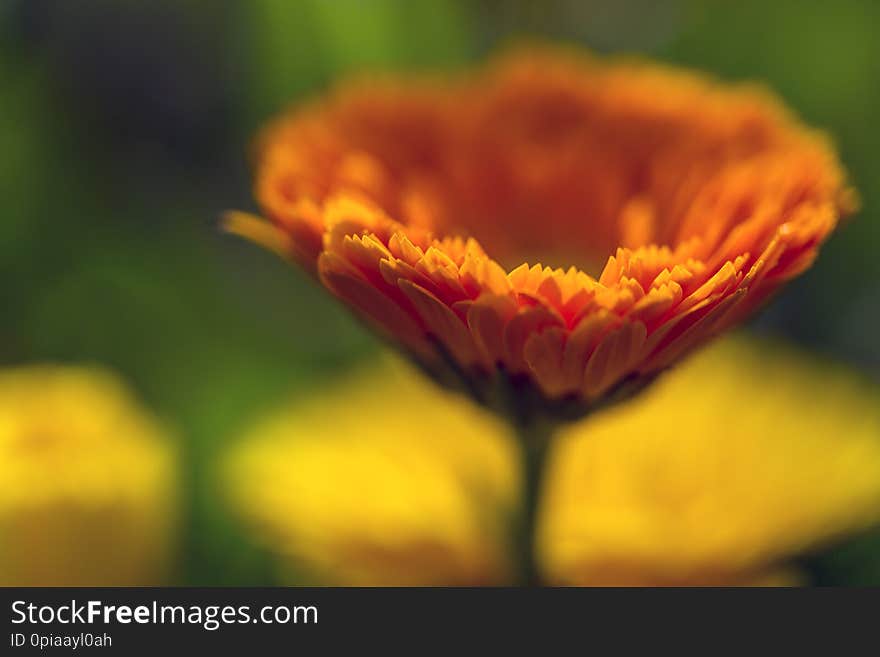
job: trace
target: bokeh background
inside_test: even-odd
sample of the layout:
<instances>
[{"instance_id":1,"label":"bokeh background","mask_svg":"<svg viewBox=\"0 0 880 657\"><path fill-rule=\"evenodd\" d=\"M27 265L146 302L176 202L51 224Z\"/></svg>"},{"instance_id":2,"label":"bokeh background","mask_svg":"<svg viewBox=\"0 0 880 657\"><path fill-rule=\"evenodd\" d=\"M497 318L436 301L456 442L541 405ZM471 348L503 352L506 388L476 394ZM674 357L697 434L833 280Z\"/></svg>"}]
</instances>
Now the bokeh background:
<instances>
[{"instance_id":1,"label":"bokeh background","mask_svg":"<svg viewBox=\"0 0 880 657\"><path fill-rule=\"evenodd\" d=\"M148 407L175 431L183 461L179 550L172 582L203 585L272 584L276 575L270 560L226 510L214 464L226 445L262 414L379 350L378 343L302 273L216 228L219 214L227 208L253 208L246 145L263 120L290 103L316 93L341 74L361 70L452 69L477 60L501 45L524 38L563 40L604 52L635 52L708 71L728 80L755 79L769 83L809 122L831 132L863 200L863 211L828 243L815 267L795 282L748 328L786 339L854 366L876 381L880 373L880 132L875 124L880 113L880 3L864 0L689 1L615 0L481 0L236 0L0 0L0 363L5 366L38 362L98 363L119 372ZM817 583L880 583L880 535L875 531L807 562Z\"/></svg>"}]
</instances>

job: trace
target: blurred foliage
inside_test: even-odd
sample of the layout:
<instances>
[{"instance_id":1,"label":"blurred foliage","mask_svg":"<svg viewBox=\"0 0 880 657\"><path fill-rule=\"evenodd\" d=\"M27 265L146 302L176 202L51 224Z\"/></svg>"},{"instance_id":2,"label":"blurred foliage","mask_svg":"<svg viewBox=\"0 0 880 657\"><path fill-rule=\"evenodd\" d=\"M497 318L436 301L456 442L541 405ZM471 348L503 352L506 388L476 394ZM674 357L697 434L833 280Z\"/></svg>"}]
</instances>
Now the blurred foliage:
<instances>
[{"instance_id":1,"label":"blurred foliage","mask_svg":"<svg viewBox=\"0 0 880 657\"><path fill-rule=\"evenodd\" d=\"M756 323L755 328L790 338L857 365L875 377L880 371L880 260L875 255L880 249L880 134L872 123L880 108L880 42L873 33L880 20L880 4L869 0L760 2L611 0L552 1L254 0L220 3L207 0L6 0L0 4L0 199L0 359L5 363L51 361L100 363L116 369L182 434L190 480L184 584L269 583L268 565L226 515L212 466L227 440L290 391L299 391L375 348L376 342L303 274L216 230L216 217L226 208L251 206L246 151L250 135L274 111L322 88L339 75L354 70L458 67L516 38L565 39L603 51L636 51L711 71L723 77L765 80L808 120L828 130L838 142L864 202L864 211L826 247L816 267L791 287ZM829 581L880 581L880 536L816 562Z\"/></svg>"}]
</instances>

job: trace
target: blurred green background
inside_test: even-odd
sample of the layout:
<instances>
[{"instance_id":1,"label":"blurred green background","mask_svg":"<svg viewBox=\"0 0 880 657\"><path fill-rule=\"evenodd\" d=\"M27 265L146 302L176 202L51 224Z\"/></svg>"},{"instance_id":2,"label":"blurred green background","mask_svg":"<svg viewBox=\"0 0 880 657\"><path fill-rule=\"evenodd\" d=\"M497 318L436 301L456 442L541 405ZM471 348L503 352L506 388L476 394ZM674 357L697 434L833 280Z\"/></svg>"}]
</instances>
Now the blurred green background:
<instances>
[{"instance_id":1,"label":"blurred green background","mask_svg":"<svg viewBox=\"0 0 880 657\"><path fill-rule=\"evenodd\" d=\"M270 563L225 513L212 465L225 444L262 413L378 348L376 341L301 272L216 229L217 216L227 208L253 208L246 150L251 135L267 117L295 100L317 92L342 73L366 69L446 69L473 62L504 43L527 37L577 42L600 52L638 52L709 71L727 79L760 79L770 84L810 123L827 129L836 139L865 209L830 241L817 263L751 325L752 330L779 335L858 367L876 380L880 374L880 152L880 38L880 3L868 1L655 2L648 0L575 1L241 0L0 0L0 363L47 361L101 363L117 369L183 439L187 481L184 557L175 581L184 584L272 584ZM809 562L818 583L880 583L880 538L875 533Z\"/></svg>"}]
</instances>

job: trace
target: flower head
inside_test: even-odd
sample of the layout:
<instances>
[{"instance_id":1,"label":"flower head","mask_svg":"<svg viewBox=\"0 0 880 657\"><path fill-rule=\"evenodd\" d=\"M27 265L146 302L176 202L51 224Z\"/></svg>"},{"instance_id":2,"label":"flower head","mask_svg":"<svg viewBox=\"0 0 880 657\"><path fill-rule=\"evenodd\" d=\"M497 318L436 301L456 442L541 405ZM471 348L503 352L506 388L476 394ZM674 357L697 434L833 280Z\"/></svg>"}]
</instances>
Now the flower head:
<instances>
[{"instance_id":1,"label":"flower head","mask_svg":"<svg viewBox=\"0 0 880 657\"><path fill-rule=\"evenodd\" d=\"M175 463L173 450L155 420L145 413L116 378L104 371L88 368L45 366L30 366L0 371L0 584L7 586L108 586L161 584L168 564L174 524Z\"/></svg>"},{"instance_id":2,"label":"flower head","mask_svg":"<svg viewBox=\"0 0 880 657\"><path fill-rule=\"evenodd\" d=\"M804 581L787 563L796 556L880 521L880 393L846 371L808 361L788 350L736 340L720 343L669 374L639 398L570 426L553 445L539 512L538 562L547 582L565 584L709 585L788 584ZM385 364L364 371L275 416L251 432L227 460L234 504L271 550L319 583L351 585L399 584L439 585L512 583L512 535L520 481L516 445L505 425L486 412L424 381L410 369ZM395 399L394 411L387 412L387 399ZM719 385L705 387L708 376Z\"/></svg>"},{"instance_id":3,"label":"flower head","mask_svg":"<svg viewBox=\"0 0 880 657\"><path fill-rule=\"evenodd\" d=\"M823 136L802 126L769 92L750 86L724 85L692 73L636 62L607 63L579 55L549 51L527 51L509 55L471 75L445 80L375 79L345 84L325 98L283 116L264 130L257 153L256 197L268 223L240 213L229 214L227 226L301 263L373 326L435 370L449 362L476 389L500 370L547 400L576 399L582 406L595 403L626 381L643 381L701 342L743 319L785 282L810 267L821 244L856 202L834 153Z\"/></svg>"}]
</instances>

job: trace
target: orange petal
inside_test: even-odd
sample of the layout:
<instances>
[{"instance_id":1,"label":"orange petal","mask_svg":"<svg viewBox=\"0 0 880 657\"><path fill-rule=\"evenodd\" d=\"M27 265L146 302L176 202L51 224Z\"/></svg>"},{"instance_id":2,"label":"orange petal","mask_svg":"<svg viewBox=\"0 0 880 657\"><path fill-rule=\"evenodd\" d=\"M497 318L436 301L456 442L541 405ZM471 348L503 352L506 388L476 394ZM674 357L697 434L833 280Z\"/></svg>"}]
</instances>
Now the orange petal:
<instances>
[{"instance_id":1,"label":"orange petal","mask_svg":"<svg viewBox=\"0 0 880 657\"><path fill-rule=\"evenodd\" d=\"M566 390L563 368L563 352L565 347L567 331L562 328L553 326L539 333L532 334L526 341L524 349L524 356L533 376L544 394L550 398L556 398L574 390Z\"/></svg>"},{"instance_id":2,"label":"orange petal","mask_svg":"<svg viewBox=\"0 0 880 657\"><path fill-rule=\"evenodd\" d=\"M543 305L539 305L527 308L521 308L514 317L512 317L505 327L503 336L505 351L505 363L511 373L528 372L528 366L524 353L525 342L532 333L554 326L563 327L564 323L557 313Z\"/></svg>"},{"instance_id":3,"label":"orange petal","mask_svg":"<svg viewBox=\"0 0 880 657\"><path fill-rule=\"evenodd\" d=\"M586 398L592 400L598 397L636 368L642 353L647 334L645 325L641 322L627 321L604 338L595 349L585 369L582 391Z\"/></svg>"},{"instance_id":4,"label":"orange petal","mask_svg":"<svg viewBox=\"0 0 880 657\"><path fill-rule=\"evenodd\" d=\"M498 295L486 294L474 301L467 313L467 322L476 344L487 363L494 365L504 362L506 357L504 342L504 331L508 322L517 312L516 304L509 295Z\"/></svg>"},{"instance_id":5,"label":"orange petal","mask_svg":"<svg viewBox=\"0 0 880 657\"><path fill-rule=\"evenodd\" d=\"M221 227L226 231L244 238L269 250L284 258L289 258L294 246L289 235L272 224L257 216L248 213L236 211L230 211L223 214L221 221Z\"/></svg>"},{"instance_id":6,"label":"orange petal","mask_svg":"<svg viewBox=\"0 0 880 657\"><path fill-rule=\"evenodd\" d=\"M361 315L378 327L385 336L400 340L419 355L429 361L437 360L437 353L425 336L425 332L416 320L399 305L368 282L343 259L333 254L325 253L319 258L318 265L319 275L325 286L346 302L359 311Z\"/></svg>"},{"instance_id":7,"label":"orange petal","mask_svg":"<svg viewBox=\"0 0 880 657\"><path fill-rule=\"evenodd\" d=\"M585 316L570 334L566 343L563 355L563 376L565 390L578 390L582 387L585 369L590 356L601 338L613 324L618 321L617 317L605 309L599 308L594 312Z\"/></svg>"},{"instance_id":8,"label":"orange petal","mask_svg":"<svg viewBox=\"0 0 880 657\"><path fill-rule=\"evenodd\" d=\"M421 319L431 334L443 344L458 364L465 366L472 366L480 361L480 356L473 339L464 322L446 305L430 292L424 288L407 280L401 279L398 284L401 290L412 303Z\"/></svg>"}]
</instances>

